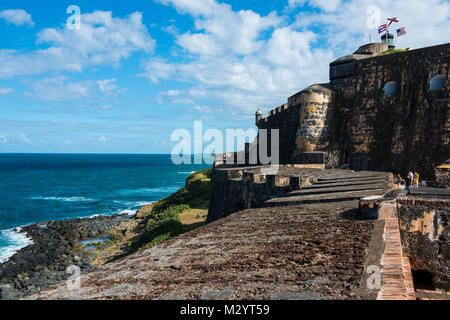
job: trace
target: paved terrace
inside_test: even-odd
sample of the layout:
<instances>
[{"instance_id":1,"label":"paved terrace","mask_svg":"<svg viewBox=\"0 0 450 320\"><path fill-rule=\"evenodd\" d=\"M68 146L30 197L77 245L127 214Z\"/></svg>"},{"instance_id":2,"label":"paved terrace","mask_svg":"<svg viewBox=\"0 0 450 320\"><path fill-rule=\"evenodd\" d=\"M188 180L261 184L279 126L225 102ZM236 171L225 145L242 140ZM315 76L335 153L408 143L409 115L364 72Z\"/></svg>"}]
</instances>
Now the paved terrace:
<instances>
[{"instance_id":1,"label":"paved terrace","mask_svg":"<svg viewBox=\"0 0 450 320\"><path fill-rule=\"evenodd\" d=\"M389 173L334 171L329 175L320 170L316 184L267 201L262 208L245 210L168 241L155 247L132 255L116 262L110 263L82 277L81 288L70 292L64 284L28 298L31 299L376 299L383 295L388 298L405 298L411 293L401 281L399 291L397 283L392 283L393 289L371 290L367 288L367 268L372 265L381 265L383 254L394 254L389 261L385 262L384 273L394 272L394 282L402 277L402 262L397 266L401 253L395 246L398 242L395 226L391 231L394 248L384 245L383 235L388 227L392 229L392 225L385 225L384 221L358 220L358 198L382 194L388 190L391 182ZM394 263L392 271L388 263ZM385 277L384 282L393 280Z\"/></svg>"}]
</instances>

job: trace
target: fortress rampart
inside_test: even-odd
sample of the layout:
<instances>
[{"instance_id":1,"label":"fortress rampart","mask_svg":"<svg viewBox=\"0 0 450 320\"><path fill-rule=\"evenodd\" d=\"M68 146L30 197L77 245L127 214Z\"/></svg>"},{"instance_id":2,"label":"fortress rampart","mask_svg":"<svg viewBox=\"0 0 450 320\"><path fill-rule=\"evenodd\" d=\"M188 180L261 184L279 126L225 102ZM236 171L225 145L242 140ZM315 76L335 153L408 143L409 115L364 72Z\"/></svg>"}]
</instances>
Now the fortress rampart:
<instances>
[{"instance_id":1,"label":"fortress rampart","mask_svg":"<svg viewBox=\"0 0 450 320\"><path fill-rule=\"evenodd\" d=\"M448 67L450 60L450 44L353 61L355 74L342 78L332 78L330 83L335 97L334 109L331 126L330 143L340 150L344 157L343 162L352 163L355 169L364 169L399 172L410 170L417 170L430 179L434 176L434 168L449 158L450 122L449 93L448 85L450 78ZM364 156L366 165L359 168L360 164L352 158L352 154ZM432 81L440 77L443 81L443 87L431 88Z\"/></svg>"},{"instance_id":2,"label":"fortress rampart","mask_svg":"<svg viewBox=\"0 0 450 320\"><path fill-rule=\"evenodd\" d=\"M402 172L409 170L416 170L429 180L434 180L434 169L450 157L450 116L448 83L450 79L448 68L450 60L450 44L443 45L383 55L377 55L385 49L382 44L372 44L360 47L354 54L338 59L330 64L330 83L313 85L289 98L288 103L270 112L267 118L257 117L257 125L259 129L280 129L280 160L281 164L304 163L302 153L314 151L324 151L333 158L327 165L332 167L347 163L355 170L372 170Z\"/></svg>"}]
</instances>

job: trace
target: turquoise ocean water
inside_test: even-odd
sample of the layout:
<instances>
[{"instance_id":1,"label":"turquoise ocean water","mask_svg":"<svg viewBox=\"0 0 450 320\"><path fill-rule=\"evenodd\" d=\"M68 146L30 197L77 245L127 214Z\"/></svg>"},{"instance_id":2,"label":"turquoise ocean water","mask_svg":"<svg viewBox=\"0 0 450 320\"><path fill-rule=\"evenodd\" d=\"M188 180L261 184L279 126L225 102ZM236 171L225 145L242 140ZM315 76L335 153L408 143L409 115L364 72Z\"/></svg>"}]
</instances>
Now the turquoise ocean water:
<instances>
[{"instance_id":1,"label":"turquoise ocean water","mask_svg":"<svg viewBox=\"0 0 450 320\"><path fill-rule=\"evenodd\" d=\"M184 186L186 178L193 172L210 167L210 165L174 165L169 155L126 155L56 154L0 154L0 263L31 241L23 235L15 232L12 229L30 224L45 221L91 217L96 215L133 214L143 205L165 198Z\"/></svg>"}]
</instances>

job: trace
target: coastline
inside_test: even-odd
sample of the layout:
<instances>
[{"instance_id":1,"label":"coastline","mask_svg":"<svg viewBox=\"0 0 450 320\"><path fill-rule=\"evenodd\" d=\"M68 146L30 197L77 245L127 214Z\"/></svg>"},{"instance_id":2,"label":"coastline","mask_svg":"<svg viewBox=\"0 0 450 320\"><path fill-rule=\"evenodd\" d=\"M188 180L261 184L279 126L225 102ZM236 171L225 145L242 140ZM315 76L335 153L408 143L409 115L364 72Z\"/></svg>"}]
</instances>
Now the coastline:
<instances>
[{"instance_id":1,"label":"coastline","mask_svg":"<svg viewBox=\"0 0 450 320\"><path fill-rule=\"evenodd\" d=\"M31 243L19 250L6 261L0 264L0 299L17 299L37 292L68 279L73 274L68 272L68 267L73 266L79 267L80 272L84 273L94 269L99 266L128 255L139 250L145 246L154 245L200 226L207 219L205 214L199 219L192 217L188 218L186 224L181 223L180 215L187 212L192 211L199 217L197 206L190 203L200 197L197 190L198 186L209 187L209 180L204 178L204 170L192 174L187 178L185 186L170 196L159 201L146 204L139 208L134 215L126 213L109 216L95 216L66 220L41 222L14 229L21 237L27 237ZM202 202L201 206L204 212L207 204ZM167 233L167 226L172 229ZM166 211L171 214L166 216ZM200 187L201 192L205 191Z\"/></svg>"},{"instance_id":2,"label":"coastline","mask_svg":"<svg viewBox=\"0 0 450 320\"><path fill-rule=\"evenodd\" d=\"M121 237L120 230L125 236L131 227L142 223L143 219L124 215L102 216L69 220L51 221L34 224L20 228L21 234L30 239L31 243L17 252L6 261L0 265L0 286L7 287L8 295L12 298L16 298L36 292L57 283L68 279L70 275L66 271L69 266L78 266L81 272L85 272L94 268L101 252L96 248L103 249L115 244Z\"/></svg>"}]
</instances>

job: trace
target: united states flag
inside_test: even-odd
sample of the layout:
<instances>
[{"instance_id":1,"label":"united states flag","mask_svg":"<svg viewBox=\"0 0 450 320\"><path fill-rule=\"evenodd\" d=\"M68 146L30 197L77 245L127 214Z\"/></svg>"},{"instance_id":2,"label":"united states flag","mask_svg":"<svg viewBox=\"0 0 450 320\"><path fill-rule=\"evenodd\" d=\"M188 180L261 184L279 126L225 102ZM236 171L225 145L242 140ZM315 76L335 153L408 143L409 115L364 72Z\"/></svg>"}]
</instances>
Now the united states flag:
<instances>
[{"instance_id":1,"label":"united states flag","mask_svg":"<svg viewBox=\"0 0 450 320\"><path fill-rule=\"evenodd\" d=\"M403 27L397 30L397 37L403 36L403 35L407 34L405 27Z\"/></svg>"}]
</instances>

